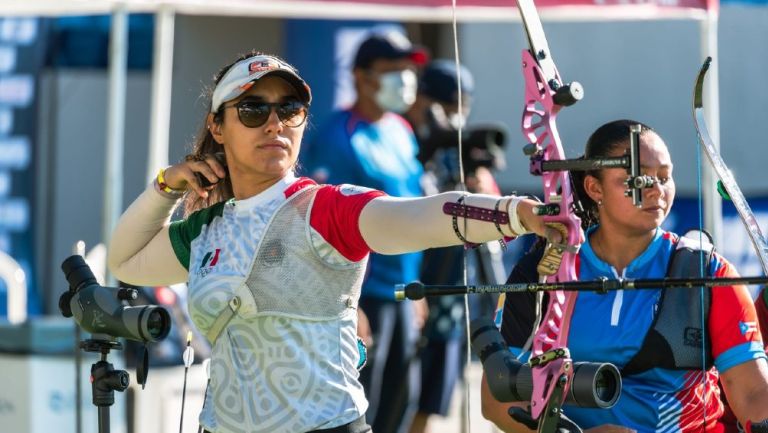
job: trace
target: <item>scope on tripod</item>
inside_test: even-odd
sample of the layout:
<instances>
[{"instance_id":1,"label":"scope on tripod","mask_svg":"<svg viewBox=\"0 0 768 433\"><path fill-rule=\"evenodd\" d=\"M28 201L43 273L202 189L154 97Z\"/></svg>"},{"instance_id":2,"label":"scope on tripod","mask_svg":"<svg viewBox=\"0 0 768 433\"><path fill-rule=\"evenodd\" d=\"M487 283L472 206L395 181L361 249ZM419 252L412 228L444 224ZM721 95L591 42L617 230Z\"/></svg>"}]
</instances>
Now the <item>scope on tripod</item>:
<instances>
[{"instance_id":1,"label":"scope on tripod","mask_svg":"<svg viewBox=\"0 0 768 433\"><path fill-rule=\"evenodd\" d=\"M100 286L88 265L81 255L72 255L62 263L62 269L69 284L69 290L59 298L59 308L65 317L73 317L79 326L87 332L106 335L144 342L156 342L166 337L170 331L171 321L169 313L162 307L149 305L145 306L126 306L121 303L121 299L125 299L125 289Z\"/></svg>"},{"instance_id":2,"label":"scope on tripod","mask_svg":"<svg viewBox=\"0 0 768 433\"><path fill-rule=\"evenodd\" d=\"M491 319L481 318L473 321L470 325L472 350L481 360L490 392L499 402L527 401L531 399L533 388L533 380L530 366L517 360L509 350L500 333ZM613 364L607 363L575 362L574 367L573 379L564 403L589 408L610 408L617 402L621 392L621 377L619 371Z\"/></svg>"}]
</instances>

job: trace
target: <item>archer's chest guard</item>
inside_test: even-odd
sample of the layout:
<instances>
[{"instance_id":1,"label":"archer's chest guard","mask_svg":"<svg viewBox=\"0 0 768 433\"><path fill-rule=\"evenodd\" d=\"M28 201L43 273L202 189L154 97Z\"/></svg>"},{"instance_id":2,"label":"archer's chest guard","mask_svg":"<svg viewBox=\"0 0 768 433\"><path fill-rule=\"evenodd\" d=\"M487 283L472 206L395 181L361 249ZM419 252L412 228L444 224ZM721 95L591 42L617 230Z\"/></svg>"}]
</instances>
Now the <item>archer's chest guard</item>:
<instances>
[{"instance_id":1,"label":"archer's chest guard","mask_svg":"<svg viewBox=\"0 0 768 433\"><path fill-rule=\"evenodd\" d=\"M311 206L318 188L306 188L279 208L272 218L257 249L255 258L245 284L253 296L255 310L243 309L240 314L247 315L273 314L313 320L330 320L338 318L348 309L357 307L367 259L352 263L343 257L310 227Z\"/></svg>"},{"instance_id":2,"label":"archer's chest guard","mask_svg":"<svg viewBox=\"0 0 768 433\"><path fill-rule=\"evenodd\" d=\"M711 300L711 288L703 288L703 298L700 290L680 289L663 289L653 323L638 352L622 370L622 375L638 374L653 368L659 368L675 370L691 370L710 369L714 363L711 353L711 343L709 335L702 327L708 324ZM710 265L714 247L709 242L699 242L699 238L681 237L671 257L666 276L670 278L694 278L711 275ZM705 355L705 365L702 367L702 350Z\"/></svg>"},{"instance_id":3,"label":"archer's chest guard","mask_svg":"<svg viewBox=\"0 0 768 433\"><path fill-rule=\"evenodd\" d=\"M332 419L345 423L360 417L367 407L364 391L357 379L361 355L356 340L357 308L366 260L355 262L348 260L311 228L310 219L317 188L307 188L295 194L272 213L262 215L269 220L255 251L250 270L235 290L235 295L219 315L207 335L213 344L210 382L200 419L202 425L211 431L224 432L283 433L310 431Z\"/></svg>"},{"instance_id":4,"label":"archer's chest guard","mask_svg":"<svg viewBox=\"0 0 768 433\"><path fill-rule=\"evenodd\" d=\"M205 332L209 342L214 343L236 315L246 320L262 316L279 316L317 321L329 321L341 318L348 310L357 309L367 258L354 263L345 258L312 229L310 222L312 204L318 188L312 187L298 192L272 214L256 251L248 274L236 290L236 295L230 299Z\"/></svg>"}]
</instances>

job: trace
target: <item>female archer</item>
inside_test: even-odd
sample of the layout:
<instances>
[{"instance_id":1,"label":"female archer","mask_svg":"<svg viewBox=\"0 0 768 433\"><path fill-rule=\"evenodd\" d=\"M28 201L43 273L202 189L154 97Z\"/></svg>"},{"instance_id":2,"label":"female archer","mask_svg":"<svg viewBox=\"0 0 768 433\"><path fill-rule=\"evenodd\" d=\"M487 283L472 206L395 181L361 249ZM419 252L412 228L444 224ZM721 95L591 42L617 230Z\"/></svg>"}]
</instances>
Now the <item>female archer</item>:
<instances>
[{"instance_id":1,"label":"female archer","mask_svg":"<svg viewBox=\"0 0 768 433\"><path fill-rule=\"evenodd\" d=\"M356 337L358 300L369 252L395 254L466 242L482 242L532 231L544 235L547 230L540 216L534 215L535 200L453 192L416 199L391 198L381 192L350 185L319 185L294 173L311 101L310 89L295 68L275 56L252 53L223 68L215 78L210 107L192 154L184 161L164 169L122 216L111 238L108 263L113 274L122 281L145 286L188 281L190 314L195 324L212 344L210 379L200 420L202 427L209 433L270 432L360 433L370 431L364 415L368 405L356 370L362 358ZM170 223L170 216L185 196L187 214L183 220ZM216 153L224 153L223 162L214 157Z\"/></svg>"},{"instance_id":2,"label":"female archer","mask_svg":"<svg viewBox=\"0 0 768 433\"><path fill-rule=\"evenodd\" d=\"M612 409L592 409L564 406L564 414L578 426L592 432L644 431L723 432L725 427L720 420L723 410L718 383L720 379L731 407L741 423L756 431L768 431L768 367L751 297L744 286L727 286L707 290L699 309L699 293L684 289L616 291L605 294L581 292L576 299L568 337L568 347L574 361L611 362L622 371L623 384L621 397ZM675 189L672 163L666 144L655 131L643 124L640 136L640 156L644 174L654 179L653 186L643 190L643 206L637 209L625 194L626 170L619 168L600 169L574 177L574 187L583 207L582 222L587 232L578 256L577 271L580 280L606 278L660 278L666 276L672 258L685 244L678 235L660 228L674 203ZM507 293L502 320L502 335L518 355L531 333L535 309L533 295ZM592 134L586 145L585 159L625 155L629 145L631 120L620 120L604 124ZM506 432L525 432L535 425L522 409L509 410L511 406L526 407L525 403L502 403L495 400L484 377L482 396L483 414ZM509 278L510 283L538 281L535 269L541 251L531 253L520 262ZM713 251L705 262L705 275L716 277L737 276L733 265ZM702 331L702 311L707 324Z\"/></svg>"}]
</instances>

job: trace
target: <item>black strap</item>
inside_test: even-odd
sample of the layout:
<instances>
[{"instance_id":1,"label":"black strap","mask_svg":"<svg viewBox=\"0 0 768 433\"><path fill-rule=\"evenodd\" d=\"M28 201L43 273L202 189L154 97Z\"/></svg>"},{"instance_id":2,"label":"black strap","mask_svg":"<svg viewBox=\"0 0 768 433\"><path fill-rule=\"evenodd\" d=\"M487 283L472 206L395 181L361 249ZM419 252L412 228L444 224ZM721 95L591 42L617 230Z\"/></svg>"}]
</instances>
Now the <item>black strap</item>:
<instances>
[{"instance_id":1,"label":"black strap","mask_svg":"<svg viewBox=\"0 0 768 433\"><path fill-rule=\"evenodd\" d=\"M639 350L621 371L622 376L637 374L653 368L662 368L676 370L702 369L701 355L703 346L705 353L704 368L709 369L714 363L711 353L711 343L709 334L701 326L701 311L704 311L704 326L706 326L711 300L711 289L705 288L703 303L698 291L679 289L663 290L659 301L658 310ZM666 276L674 278L700 277L702 264L705 266L704 274L709 275L709 266L713 252L711 248L698 249L686 246L678 245L670 259ZM696 238L689 235L690 240Z\"/></svg>"}]
</instances>

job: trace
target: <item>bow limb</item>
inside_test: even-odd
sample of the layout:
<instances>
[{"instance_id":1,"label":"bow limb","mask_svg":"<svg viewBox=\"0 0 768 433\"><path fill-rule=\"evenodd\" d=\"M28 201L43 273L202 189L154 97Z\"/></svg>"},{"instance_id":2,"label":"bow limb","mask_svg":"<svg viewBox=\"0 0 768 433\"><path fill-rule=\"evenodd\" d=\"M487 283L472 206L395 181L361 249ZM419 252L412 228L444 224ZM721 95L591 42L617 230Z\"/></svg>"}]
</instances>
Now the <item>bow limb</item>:
<instances>
[{"instance_id":1,"label":"bow limb","mask_svg":"<svg viewBox=\"0 0 768 433\"><path fill-rule=\"evenodd\" d=\"M539 272L547 282L563 282L576 280L576 255L583 238L580 219L573 212L573 199L571 179L567 171L543 171L540 166L543 161L564 160L565 156L556 125L556 116L562 107L574 103L581 98L581 89L578 83L564 85L553 62L540 20L532 0L517 0L529 42L529 50L524 50L522 56L523 73L525 81L525 106L522 121L522 130L529 144L524 151L531 156L531 173L542 177L545 208L550 209L543 221L562 232L564 245L549 246L538 268ZM540 326L535 332L532 343L531 354L533 389L531 400L531 415L539 420L538 432L555 432L559 419L560 407L568 391L573 375L572 361L567 350L567 342L571 316L577 293L556 291L550 293L548 307Z\"/></svg>"},{"instance_id":2,"label":"bow limb","mask_svg":"<svg viewBox=\"0 0 768 433\"><path fill-rule=\"evenodd\" d=\"M723 160L708 130L704 111L703 96L704 83L712 58L707 57L698 74L694 89L693 100L693 115L699 141L710 163L718 177L728 199L732 201L747 232L765 275L768 275L768 244L761 230L756 218L737 183L734 176ZM749 426L746 431L760 431L758 430L751 430ZM703 330L705 325L702 320Z\"/></svg>"},{"instance_id":3,"label":"bow limb","mask_svg":"<svg viewBox=\"0 0 768 433\"><path fill-rule=\"evenodd\" d=\"M732 173L728 168L716 148L707 128L703 104L703 90L705 77L713 58L707 57L698 75L694 90L693 113L699 141L707 156L713 168L734 205L746 229L762 267L764 274L768 276L768 243L763 235L756 218L738 185Z\"/></svg>"}]
</instances>

